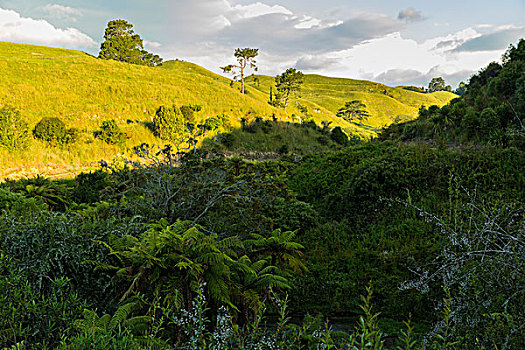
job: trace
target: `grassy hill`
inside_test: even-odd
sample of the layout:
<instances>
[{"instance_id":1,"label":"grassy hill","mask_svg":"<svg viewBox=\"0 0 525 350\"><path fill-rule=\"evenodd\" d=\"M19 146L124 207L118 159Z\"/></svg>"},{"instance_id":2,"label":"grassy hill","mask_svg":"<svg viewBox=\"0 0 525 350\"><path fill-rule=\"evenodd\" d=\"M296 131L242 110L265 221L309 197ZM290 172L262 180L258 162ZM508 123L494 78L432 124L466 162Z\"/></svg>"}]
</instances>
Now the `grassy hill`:
<instances>
[{"instance_id":1,"label":"grassy hill","mask_svg":"<svg viewBox=\"0 0 525 350\"><path fill-rule=\"evenodd\" d=\"M336 122L332 125L338 125L346 127L348 131L370 136L375 134L378 129L383 128L393 123L415 119L421 105L429 106L434 105L443 106L458 95L448 92L438 92L427 94L409 91L401 87L390 87L382 84L369 81L327 77L318 75L305 75L300 97L295 101L304 106L308 107L309 112L317 120L331 120L332 116L348 101L359 100L365 104L371 117L361 125L354 124L350 125L345 122ZM248 78L249 86L254 90L262 91L268 96L270 92L270 87L274 85L274 77L256 75ZM289 110L293 113L300 114L296 103L292 102Z\"/></svg>"},{"instance_id":2,"label":"grassy hill","mask_svg":"<svg viewBox=\"0 0 525 350\"><path fill-rule=\"evenodd\" d=\"M198 115L202 118L220 113L230 114L233 127L239 124L239 119L250 109L256 114L268 116L274 113L280 118L287 118L283 113L267 104L262 93L243 96L230 86L229 80L190 63L184 62L169 62L164 69L145 67L110 61L103 61L78 51L0 42L0 105L10 105L20 109L22 116L32 128L42 117L60 117L68 127L77 127L83 132L80 144L64 149L53 148L34 140L27 150L18 152L15 157L11 152L0 149L0 178L24 168L34 168L31 173L43 168L46 173L59 169L78 168L94 161L111 158L115 155L142 142L161 143L145 125L152 117L159 106L164 105L200 104L204 108ZM114 119L130 137L126 143L120 147L108 145L92 137L92 132L99 128L102 121Z\"/></svg>"},{"instance_id":3,"label":"grassy hill","mask_svg":"<svg viewBox=\"0 0 525 350\"><path fill-rule=\"evenodd\" d=\"M180 61L169 61L162 66L153 68L97 59L89 54L72 50L0 42L0 106L9 105L19 109L31 128L44 117L59 117L70 127L78 128L81 132L81 142L65 148L52 147L33 139L27 150L20 150L15 154L0 148L0 178L25 171L28 175L57 173L77 170L101 159L109 159L140 143L163 144L162 140L155 137L147 126L159 105L201 104L203 108L198 117L203 119L220 113L229 114L232 127L240 127L240 120L247 115L268 118L272 116L284 121L299 121L293 114L305 117L294 102L286 115L282 109L276 109L268 104L270 86L274 83L272 77L258 76L259 84L254 84L254 76L249 79L247 96L240 94L238 83L191 63ZM421 94L370 82L308 75L298 102L308 107L310 116L319 124L323 121L331 121L333 126L341 126L348 132L357 133L364 137L374 135L378 129L396 121L402 121L415 118L419 105L444 104L454 96L446 93ZM354 125L335 117L335 113L347 100L360 99L368 106L371 116L365 125ZM93 132L98 129L103 120L114 119L130 138L121 146L108 145L93 137Z\"/></svg>"}]
</instances>

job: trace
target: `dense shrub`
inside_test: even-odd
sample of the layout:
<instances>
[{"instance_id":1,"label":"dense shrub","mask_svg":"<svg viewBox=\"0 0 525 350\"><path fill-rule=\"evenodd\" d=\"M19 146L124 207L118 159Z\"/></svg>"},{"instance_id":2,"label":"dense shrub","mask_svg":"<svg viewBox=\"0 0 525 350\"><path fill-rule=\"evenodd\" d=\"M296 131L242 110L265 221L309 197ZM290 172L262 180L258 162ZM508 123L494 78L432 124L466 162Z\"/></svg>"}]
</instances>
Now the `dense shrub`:
<instances>
[{"instance_id":1,"label":"dense shrub","mask_svg":"<svg viewBox=\"0 0 525 350\"><path fill-rule=\"evenodd\" d=\"M101 126L99 132L96 132L96 137L105 142L109 144L119 144L124 142L127 138L126 133L122 132L115 120L111 120L107 121L103 121Z\"/></svg>"},{"instance_id":2,"label":"dense shrub","mask_svg":"<svg viewBox=\"0 0 525 350\"><path fill-rule=\"evenodd\" d=\"M331 132L330 136L333 141L343 146L346 146L348 143L348 138L346 134L342 131L341 127L337 126Z\"/></svg>"},{"instance_id":3,"label":"dense shrub","mask_svg":"<svg viewBox=\"0 0 525 350\"><path fill-rule=\"evenodd\" d=\"M471 77L464 95L451 101L450 105L440 107L421 108L417 120L389 127L379 136L383 140L434 140L441 143L486 144L523 149L525 137L525 128L522 118L525 107L525 89L523 88L525 79L525 40L521 39L516 46L511 46L504 56L503 64L493 62L476 74Z\"/></svg>"},{"instance_id":4,"label":"dense shrub","mask_svg":"<svg viewBox=\"0 0 525 350\"><path fill-rule=\"evenodd\" d=\"M223 114L221 115L219 115L210 117L205 121L205 125L209 126L212 130L215 130L220 128L224 126L224 123L227 118L228 117Z\"/></svg>"},{"instance_id":5,"label":"dense shrub","mask_svg":"<svg viewBox=\"0 0 525 350\"><path fill-rule=\"evenodd\" d=\"M33 131L34 137L40 140L52 143L58 143L60 144L66 141L67 134L67 130L65 125L63 121L56 117L46 117L42 119L37 123Z\"/></svg>"},{"instance_id":6,"label":"dense shrub","mask_svg":"<svg viewBox=\"0 0 525 350\"><path fill-rule=\"evenodd\" d=\"M284 145L280 146L277 152L281 155L284 155L289 153L289 148L288 144L282 144Z\"/></svg>"},{"instance_id":7,"label":"dense shrub","mask_svg":"<svg viewBox=\"0 0 525 350\"><path fill-rule=\"evenodd\" d=\"M12 215L3 216L0 222L0 252L10 257L15 261L18 268L25 272L24 279L37 288L38 295L43 296L49 295L53 288L53 281L62 278L69 279L68 286L84 300L101 311L105 311L112 308L115 295L111 291L112 283L108 274L101 271L95 271L92 265L88 261L106 262L107 249L99 241L105 241L110 234L119 235L126 233L137 235L144 226L137 223L131 223L127 220L119 220L113 217L107 219L83 217L77 213L60 214L43 211L29 220L24 220Z\"/></svg>"},{"instance_id":8,"label":"dense shrub","mask_svg":"<svg viewBox=\"0 0 525 350\"><path fill-rule=\"evenodd\" d=\"M221 134L220 138L219 139L220 141L226 148L231 149L234 144L235 140L235 136L234 135L230 133L225 133L227 134Z\"/></svg>"},{"instance_id":9,"label":"dense shrub","mask_svg":"<svg viewBox=\"0 0 525 350\"><path fill-rule=\"evenodd\" d=\"M78 203L92 203L97 202L101 200L101 191L109 185L109 177L107 173L101 170L94 171L96 172L83 173L79 174L75 179L75 184L72 195L75 202Z\"/></svg>"},{"instance_id":10,"label":"dense shrub","mask_svg":"<svg viewBox=\"0 0 525 350\"><path fill-rule=\"evenodd\" d=\"M184 105L180 107L180 110L183 116L186 121L191 123L195 122L194 111L191 107L192 106Z\"/></svg>"},{"instance_id":11,"label":"dense shrub","mask_svg":"<svg viewBox=\"0 0 525 350\"><path fill-rule=\"evenodd\" d=\"M45 207L42 201L36 198L27 198L21 194L12 192L6 189L0 188L0 212L5 211L14 215L29 216L33 214L37 213L45 209Z\"/></svg>"},{"instance_id":12,"label":"dense shrub","mask_svg":"<svg viewBox=\"0 0 525 350\"><path fill-rule=\"evenodd\" d=\"M45 204L47 208L51 210L64 211L68 206L71 200L69 191L70 189L66 184L55 181L52 181L42 176L38 176L34 178L23 179L18 181L7 181L6 183L12 191L20 194L27 198L33 198L40 202Z\"/></svg>"},{"instance_id":13,"label":"dense shrub","mask_svg":"<svg viewBox=\"0 0 525 350\"><path fill-rule=\"evenodd\" d=\"M13 259L4 254L0 248L0 316L0 344L5 347L14 346L19 343L25 344L27 349L36 349L52 348L59 343L60 337L73 335L72 320L78 318L84 305L80 298L72 291L68 278L60 277L49 281L50 287L44 294L38 284L29 279L28 272Z\"/></svg>"},{"instance_id":14,"label":"dense shrub","mask_svg":"<svg viewBox=\"0 0 525 350\"><path fill-rule=\"evenodd\" d=\"M172 142L176 142L180 141L183 135L186 131L185 120L184 116L179 107L175 106L169 107L162 106L158 108L153 119L153 125L156 135L164 140Z\"/></svg>"},{"instance_id":15,"label":"dense shrub","mask_svg":"<svg viewBox=\"0 0 525 350\"><path fill-rule=\"evenodd\" d=\"M66 130L66 132L65 143L69 144L78 142L79 141L81 136L81 132L79 129L75 128L70 128Z\"/></svg>"},{"instance_id":16,"label":"dense shrub","mask_svg":"<svg viewBox=\"0 0 525 350\"><path fill-rule=\"evenodd\" d=\"M0 109L0 146L9 149L18 149L25 148L29 140L29 128L26 122L22 118L19 111L13 107L5 106Z\"/></svg>"},{"instance_id":17,"label":"dense shrub","mask_svg":"<svg viewBox=\"0 0 525 350\"><path fill-rule=\"evenodd\" d=\"M299 199L312 205L328 223L324 226L316 227L299 236L299 240L307 249L307 263L310 273L296 283L298 289L291 295L294 307L317 309L324 312L356 311L354 302L360 290L371 279L376 292L379 310L386 316L402 315L411 312L417 320L432 315L431 300L439 299L439 283L435 284L431 294L421 295L415 292L401 292L393 287L411 276L407 268L414 261L430 263L444 243L439 227L421 220L417 211L408 208L402 203L409 203L441 217L448 224L454 223L454 214L459 204L467 198L462 188L475 192L480 201L488 203L517 202L523 204L525 181L522 170L525 166L525 158L521 151L494 149L468 149L440 150L424 145L402 146L385 143L372 143L331 154L308 156L290 174L288 183ZM386 199L399 199L398 205Z\"/></svg>"}]
</instances>

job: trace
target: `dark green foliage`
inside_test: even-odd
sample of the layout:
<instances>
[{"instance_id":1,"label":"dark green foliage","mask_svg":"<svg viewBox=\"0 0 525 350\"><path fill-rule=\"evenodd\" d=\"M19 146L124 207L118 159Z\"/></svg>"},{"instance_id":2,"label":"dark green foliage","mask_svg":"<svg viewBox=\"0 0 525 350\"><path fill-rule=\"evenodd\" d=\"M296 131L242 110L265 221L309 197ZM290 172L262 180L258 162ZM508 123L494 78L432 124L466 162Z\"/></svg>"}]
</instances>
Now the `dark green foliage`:
<instances>
[{"instance_id":1,"label":"dark green foliage","mask_svg":"<svg viewBox=\"0 0 525 350\"><path fill-rule=\"evenodd\" d=\"M343 146L346 146L348 143L348 136L342 131L341 127L337 126L331 131L330 138L335 142Z\"/></svg>"},{"instance_id":2,"label":"dark green foliage","mask_svg":"<svg viewBox=\"0 0 525 350\"><path fill-rule=\"evenodd\" d=\"M279 148L278 152L281 156L282 155L289 153L289 148L288 144L284 144Z\"/></svg>"},{"instance_id":3,"label":"dark green foliage","mask_svg":"<svg viewBox=\"0 0 525 350\"><path fill-rule=\"evenodd\" d=\"M443 78L441 77L437 77L439 78L433 78L430 82L428 88L428 92L432 93L433 92L446 90L446 84Z\"/></svg>"},{"instance_id":4,"label":"dark green foliage","mask_svg":"<svg viewBox=\"0 0 525 350\"><path fill-rule=\"evenodd\" d=\"M12 215L3 217L0 221L0 252L10 257L16 261L16 266L25 272L24 277L36 290L40 295L45 296L49 294L53 287L52 281L64 277L70 280L68 284L83 300L102 311L112 308L115 296L109 274L94 271L93 266L88 261L106 262L107 249L99 242L107 240L110 235L138 234L144 226L129 220L116 221L114 217L105 220L83 217L77 213L61 214L43 212L27 221Z\"/></svg>"},{"instance_id":5,"label":"dark green foliage","mask_svg":"<svg viewBox=\"0 0 525 350\"><path fill-rule=\"evenodd\" d=\"M235 137L233 134L229 133L225 134L221 134L219 141L228 149L231 149L235 141Z\"/></svg>"},{"instance_id":6,"label":"dark green foliage","mask_svg":"<svg viewBox=\"0 0 525 350\"><path fill-rule=\"evenodd\" d=\"M95 133L96 137L101 140L109 144L120 144L124 142L127 138L127 134L121 131L120 127L118 125L115 120L111 120L107 121L103 121L101 125L100 130Z\"/></svg>"},{"instance_id":7,"label":"dark green foliage","mask_svg":"<svg viewBox=\"0 0 525 350\"><path fill-rule=\"evenodd\" d=\"M30 216L44 210L45 206L41 200L36 198L26 198L23 194L12 192L9 190L0 188L0 212L5 211L13 215Z\"/></svg>"},{"instance_id":8,"label":"dark green foliage","mask_svg":"<svg viewBox=\"0 0 525 350\"><path fill-rule=\"evenodd\" d=\"M355 301L360 289L371 279L377 296L379 310L386 316L413 314L416 319L425 318L432 314L429 302L439 294L435 289L426 295L392 288L411 276L407 268L413 261L430 262L444 243L438 236L439 228L418 218L419 214L412 208L383 199L401 198L400 203L409 203L441 217L445 223L454 223L454 211L458 202L466 200L464 192L458 192L450 179L457 179L459 188L474 189L479 200L495 203L516 201L523 205L525 178L522 171L525 167L525 157L518 150L476 149L440 150L421 145L407 146L373 143L332 154L307 157L291 174L289 185L298 195L298 199L311 204L329 223L314 228L299 236L299 242L305 246L309 273L294 283L297 287L292 300L294 307L310 305L323 312L357 311Z\"/></svg>"},{"instance_id":9,"label":"dark green foliage","mask_svg":"<svg viewBox=\"0 0 525 350\"><path fill-rule=\"evenodd\" d=\"M27 198L34 198L37 202L44 203L50 210L64 211L70 203L69 192L70 188L67 187L66 184L55 182L41 176L37 176L36 178L23 179L17 182L12 181L8 181L7 184L11 191L18 193Z\"/></svg>"},{"instance_id":10,"label":"dark green foliage","mask_svg":"<svg viewBox=\"0 0 525 350\"><path fill-rule=\"evenodd\" d=\"M29 140L29 128L26 122L21 117L19 110L9 106L5 106L0 109L0 146L10 150L18 149L22 149L26 147Z\"/></svg>"},{"instance_id":11,"label":"dark green foliage","mask_svg":"<svg viewBox=\"0 0 525 350\"><path fill-rule=\"evenodd\" d=\"M72 195L73 199L76 203L87 203L89 204L100 201L102 196L102 190L106 188L109 184L108 174L101 170L96 170L98 171L87 173L82 173L78 175L75 179L75 185L73 189Z\"/></svg>"},{"instance_id":12,"label":"dark green foliage","mask_svg":"<svg viewBox=\"0 0 525 350\"><path fill-rule=\"evenodd\" d=\"M162 64L162 59L157 55L152 54L144 50L143 42L140 36L133 31L133 25L124 20L111 20L107 25L104 37L105 41L101 45L101 49L99 54L99 58L109 60L109 59L124 62L135 64L151 66L156 66Z\"/></svg>"},{"instance_id":13,"label":"dark green foliage","mask_svg":"<svg viewBox=\"0 0 525 350\"><path fill-rule=\"evenodd\" d=\"M427 93L427 92L424 87L408 86L403 87L403 89L410 91L412 91L420 93Z\"/></svg>"},{"instance_id":14,"label":"dark green foliage","mask_svg":"<svg viewBox=\"0 0 525 350\"><path fill-rule=\"evenodd\" d=\"M34 137L41 140L46 142L60 144L65 143L67 136L67 130L65 125L61 119L54 117L45 117L37 123L33 131Z\"/></svg>"},{"instance_id":15,"label":"dark green foliage","mask_svg":"<svg viewBox=\"0 0 525 350\"><path fill-rule=\"evenodd\" d=\"M516 147L523 150L525 142L525 128L522 116L525 111L525 95L524 91L525 71L525 42L522 38L516 46L511 46L504 56L503 64L492 63L470 78L468 85L461 87L463 95L459 98L452 101L450 105L439 108L422 109L418 120L389 127L381 136L381 140L433 140L440 143L485 144L507 147Z\"/></svg>"},{"instance_id":16,"label":"dark green foliage","mask_svg":"<svg viewBox=\"0 0 525 350\"><path fill-rule=\"evenodd\" d=\"M460 82L457 89L453 91L456 94L460 96L463 96L467 91L467 86L464 82Z\"/></svg>"},{"instance_id":17,"label":"dark green foliage","mask_svg":"<svg viewBox=\"0 0 525 350\"><path fill-rule=\"evenodd\" d=\"M61 336L68 336L73 334L71 320L78 317L83 306L81 299L71 289L69 280L64 277L55 278L45 282L50 286L46 292L41 291L39 284L30 279L29 270L25 269L14 259L0 249L0 316L0 345L8 347L21 342L27 345L27 349L35 349L52 348L58 344Z\"/></svg>"},{"instance_id":18,"label":"dark green foliage","mask_svg":"<svg viewBox=\"0 0 525 350\"><path fill-rule=\"evenodd\" d=\"M349 122L354 122L354 120L365 121L369 117L369 113L367 112L365 104L358 100L353 100L355 101L346 102L344 107L340 108L335 116L341 117Z\"/></svg>"},{"instance_id":19,"label":"dark green foliage","mask_svg":"<svg viewBox=\"0 0 525 350\"><path fill-rule=\"evenodd\" d=\"M67 341L62 341L57 350L124 350L122 349L131 350L144 350L149 348L142 347L136 339L128 332L124 331L120 331L115 334L98 334L88 333L80 334Z\"/></svg>"},{"instance_id":20,"label":"dark green foliage","mask_svg":"<svg viewBox=\"0 0 525 350\"><path fill-rule=\"evenodd\" d=\"M0 190L0 202L9 214L0 219L0 252L13 259L14 271L23 271L28 293L8 292L3 295L37 296L39 308L47 313L51 307L64 311L56 319L70 318L70 323L52 334L42 316L31 316L46 342L55 345L65 336L61 349L91 347L169 348L166 344L197 344L206 350L215 339L225 340L219 348L238 348L239 342L260 341L262 335L290 349L315 348L321 344L339 344L340 348L370 342L383 349L378 313L392 321L387 333L393 337L411 312L418 331L421 324L433 324L443 318L434 310L444 295L438 281L429 284L427 294L397 288L414 277L411 271L418 267L430 268L441 261L448 243L445 228L454 228L472 222L458 210L475 188L477 200L496 208L511 202L515 208L523 208L525 159L517 149L479 148L442 149L420 144L409 145L373 142L334 153L312 155L290 162L245 162L240 156L229 159L201 150L179 159L168 146L160 151L144 146L135 149L144 158L130 167L79 175L75 181L50 184L42 179L9 183L3 186L38 193L27 184L42 188L38 201ZM485 264L482 270L477 270L468 289L451 289L443 317L450 325L427 343L437 349L463 339L463 348L471 348L473 337L484 342L489 339L499 346L508 334L513 345L518 344L519 292L508 296L502 290L512 290L506 281L521 281L517 278L495 279L487 275L496 265ZM288 316L277 307L277 293L288 289L291 300L281 299L296 314L322 312L329 317L340 315L359 320L359 328L353 336L323 330L313 333L318 326L286 326ZM481 307L492 316L474 332L458 324L453 311L459 297ZM54 198L60 192L73 211L60 214L43 211L41 202ZM277 313L279 333L258 328L264 306ZM474 115L480 124L507 111L497 105ZM219 306L229 306L231 332L213 338L226 311ZM67 277L68 292L58 299L54 281ZM428 122L442 117L438 107L421 110ZM370 298L358 298L372 280L375 309L371 309ZM259 130L271 123L270 134L256 133L267 138L279 124L256 118ZM296 125L301 134L318 134L318 126ZM400 341L412 343L419 337L407 329ZM483 211L471 217L491 222L492 213ZM465 103L455 102L450 111L469 110ZM14 207L31 208L25 216L16 213ZM440 223L421 215L422 211L433 213ZM512 217L515 226L520 228L524 217ZM78 334L72 333L73 318L77 320ZM78 311L83 304L89 304L82 317ZM506 276L515 270L498 268ZM128 310L129 298L138 303ZM508 234L516 233L511 227L503 226ZM181 319L192 320L189 324L176 323ZM9 345L26 338L11 339ZM7 279L18 282L14 274ZM19 312L30 314L24 307Z\"/></svg>"}]
</instances>

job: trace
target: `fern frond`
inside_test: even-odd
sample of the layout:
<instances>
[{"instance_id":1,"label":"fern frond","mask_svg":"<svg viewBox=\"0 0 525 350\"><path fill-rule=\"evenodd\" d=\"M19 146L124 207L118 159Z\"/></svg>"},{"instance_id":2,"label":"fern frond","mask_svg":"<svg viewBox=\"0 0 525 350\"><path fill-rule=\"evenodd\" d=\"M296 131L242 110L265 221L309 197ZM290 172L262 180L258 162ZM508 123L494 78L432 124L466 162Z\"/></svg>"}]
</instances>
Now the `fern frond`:
<instances>
[{"instance_id":1,"label":"fern frond","mask_svg":"<svg viewBox=\"0 0 525 350\"><path fill-rule=\"evenodd\" d=\"M140 301L134 301L128 303L121 306L116 310L109 323L108 328L109 330L113 330L117 328L117 326L121 325L124 321L128 319L129 315L140 305Z\"/></svg>"}]
</instances>

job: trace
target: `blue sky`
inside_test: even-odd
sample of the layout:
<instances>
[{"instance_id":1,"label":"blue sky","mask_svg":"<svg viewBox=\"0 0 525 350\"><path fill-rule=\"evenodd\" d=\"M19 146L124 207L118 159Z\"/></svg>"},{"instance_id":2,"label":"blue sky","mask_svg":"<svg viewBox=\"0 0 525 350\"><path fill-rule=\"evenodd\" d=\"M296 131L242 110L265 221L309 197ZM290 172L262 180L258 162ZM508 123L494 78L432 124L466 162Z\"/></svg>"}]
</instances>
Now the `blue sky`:
<instances>
[{"instance_id":1,"label":"blue sky","mask_svg":"<svg viewBox=\"0 0 525 350\"><path fill-rule=\"evenodd\" d=\"M215 72L220 72L219 66L231 63L233 50L238 47L255 47L260 49L259 73L273 75L293 66L307 73L374 80L393 85L426 85L432 77L443 76L447 82L455 85L492 61L498 60L510 44L525 36L525 0L432 1L346 0L162 0L149 1L129 0L48 0L0 0L0 40L79 49L97 55L107 21L121 17L133 23L135 30L145 41L147 49L160 55L165 59L177 58L198 63Z\"/></svg>"}]
</instances>

